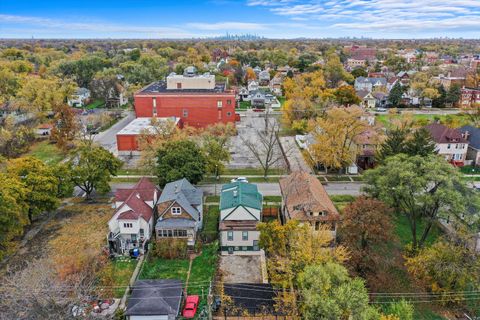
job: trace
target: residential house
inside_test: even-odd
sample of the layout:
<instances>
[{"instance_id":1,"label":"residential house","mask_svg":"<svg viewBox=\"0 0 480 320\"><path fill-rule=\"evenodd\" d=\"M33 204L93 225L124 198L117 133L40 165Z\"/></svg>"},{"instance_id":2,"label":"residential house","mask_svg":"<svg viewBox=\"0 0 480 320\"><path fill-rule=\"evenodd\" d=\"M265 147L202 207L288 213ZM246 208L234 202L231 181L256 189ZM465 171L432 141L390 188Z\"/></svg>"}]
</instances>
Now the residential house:
<instances>
[{"instance_id":1,"label":"residential house","mask_svg":"<svg viewBox=\"0 0 480 320\"><path fill-rule=\"evenodd\" d=\"M259 66L255 66L253 69L253 70L257 77L258 80L259 76L259 75L262 70Z\"/></svg>"},{"instance_id":2,"label":"residential house","mask_svg":"<svg viewBox=\"0 0 480 320\"><path fill-rule=\"evenodd\" d=\"M248 82L247 89L248 87L248 92L251 93L258 90L259 88L259 83L255 80L249 80Z\"/></svg>"},{"instance_id":3,"label":"residential house","mask_svg":"<svg viewBox=\"0 0 480 320\"><path fill-rule=\"evenodd\" d=\"M283 80L282 76L278 75L271 79L271 80L269 85L270 89L275 95L280 96L282 95L282 88Z\"/></svg>"},{"instance_id":4,"label":"residential house","mask_svg":"<svg viewBox=\"0 0 480 320\"><path fill-rule=\"evenodd\" d=\"M264 108L266 103L266 95L262 92L259 90L258 90L250 94L250 99L252 107L257 108Z\"/></svg>"},{"instance_id":5,"label":"residential house","mask_svg":"<svg viewBox=\"0 0 480 320\"><path fill-rule=\"evenodd\" d=\"M151 237L153 228L154 212L160 191L156 186L144 176L132 189L117 189L115 196L115 213L108 223L109 229L108 239L109 249L111 253L122 254L128 254L130 249L138 248L142 251Z\"/></svg>"},{"instance_id":6,"label":"residential house","mask_svg":"<svg viewBox=\"0 0 480 320\"><path fill-rule=\"evenodd\" d=\"M387 106L388 99L388 95L386 93L382 92L374 92L372 94L375 99L375 105L378 107L382 107L382 108Z\"/></svg>"},{"instance_id":7,"label":"residential house","mask_svg":"<svg viewBox=\"0 0 480 320\"><path fill-rule=\"evenodd\" d=\"M375 160L375 155L378 148L381 143L382 139L381 135L372 127L370 127L360 134L356 136L354 140L356 145L358 149L357 161L356 163L358 167L364 170L369 169L374 167L376 163Z\"/></svg>"},{"instance_id":8,"label":"residential house","mask_svg":"<svg viewBox=\"0 0 480 320\"><path fill-rule=\"evenodd\" d=\"M202 228L203 220L203 190L194 186L184 178L183 179L168 183L164 188L158 202L157 207L158 217L155 228L157 239L162 238L179 238L186 239L189 246L194 246L197 232Z\"/></svg>"},{"instance_id":9,"label":"residential house","mask_svg":"<svg viewBox=\"0 0 480 320\"><path fill-rule=\"evenodd\" d=\"M45 123L38 126L37 126L36 130L36 134L39 136L49 136L51 133L53 126L51 123Z\"/></svg>"},{"instance_id":10,"label":"residential house","mask_svg":"<svg viewBox=\"0 0 480 320\"><path fill-rule=\"evenodd\" d=\"M364 67L367 65L367 61L363 59L358 59L350 58L348 59L347 60L347 65L350 70L352 70L359 67Z\"/></svg>"},{"instance_id":11,"label":"residential house","mask_svg":"<svg viewBox=\"0 0 480 320\"><path fill-rule=\"evenodd\" d=\"M262 220L262 212L263 196L259 193L256 185L243 182L236 182L223 185L220 197L220 220L219 224L221 252L223 254L254 255L261 254L260 249L258 244L260 232L256 230L257 224Z\"/></svg>"},{"instance_id":12,"label":"residential house","mask_svg":"<svg viewBox=\"0 0 480 320\"><path fill-rule=\"evenodd\" d=\"M463 135L463 136L468 142L468 146L467 153L466 157L467 161L471 161L474 166L480 166L480 128L472 126L464 126L458 129Z\"/></svg>"},{"instance_id":13,"label":"residential house","mask_svg":"<svg viewBox=\"0 0 480 320\"><path fill-rule=\"evenodd\" d=\"M270 75L269 71L265 70L259 72L258 78L260 86L267 86L269 84L270 80Z\"/></svg>"},{"instance_id":14,"label":"residential house","mask_svg":"<svg viewBox=\"0 0 480 320\"><path fill-rule=\"evenodd\" d=\"M385 92L387 89L387 80L384 78L371 78L359 77L355 79L355 83L354 86L357 91L365 90L369 92Z\"/></svg>"},{"instance_id":15,"label":"residential house","mask_svg":"<svg viewBox=\"0 0 480 320\"><path fill-rule=\"evenodd\" d=\"M249 94L248 89L244 87L241 87L238 91L237 95L238 97L237 101L244 101L248 98Z\"/></svg>"},{"instance_id":16,"label":"residential house","mask_svg":"<svg viewBox=\"0 0 480 320\"><path fill-rule=\"evenodd\" d=\"M410 82L410 76L412 75L405 71L400 71L396 76L396 77L402 86L408 86Z\"/></svg>"},{"instance_id":17,"label":"residential house","mask_svg":"<svg viewBox=\"0 0 480 320\"><path fill-rule=\"evenodd\" d=\"M436 145L436 149L438 153L442 156L449 162L457 166L463 166L465 162L468 148L468 140L465 139L461 131L457 129L453 129L438 123L434 123L425 127L429 132L432 138Z\"/></svg>"},{"instance_id":18,"label":"residential house","mask_svg":"<svg viewBox=\"0 0 480 320\"><path fill-rule=\"evenodd\" d=\"M75 94L71 95L73 96L67 100L68 105L72 107L83 107L90 98L90 90L86 88L78 88L75 93Z\"/></svg>"},{"instance_id":19,"label":"residential house","mask_svg":"<svg viewBox=\"0 0 480 320\"><path fill-rule=\"evenodd\" d=\"M471 108L475 106L480 107L480 88L468 88L464 86L461 90L461 95L459 103L461 108Z\"/></svg>"},{"instance_id":20,"label":"residential house","mask_svg":"<svg viewBox=\"0 0 480 320\"><path fill-rule=\"evenodd\" d=\"M149 279L147 280L136 280L133 286L132 293L129 298L125 314L127 320L176 320L180 315L180 311L183 294L182 281L173 279Z\"/></svg>"},{"instance_id":21,"label":"residential house","mask_svg":"<svg viewBox=\"0 0 480 320\"><path fill-rule=\"evenodd\" d=\"M439 76L435 77L432 78L432 82L441 85L448 91L451 86L456 85L463 87L465 84L466 78L463 74L449 72L447 75L441 74Z\"/></svg>"},{"instance_id":22,"label":"residential house","mask_svg":"<svg viewBox=\"0 0 480 320\"><path fill-rule=\"evenodd\" d=\"M340 215L328 195L320 181L314 176L302 171L295 171L288 176L279 180L282 197L282 205L281 209L283 222L291 220L297 220L302 224L309 225L313 231L318 231L322 225L327 225L332 234L334 240L336 236L337 225L340 219Z\"/></svg>"},{"instance_id":23,"label":"residential house","mask_svg":"<svg viewBox=\"0 0 480 320\"><path fill-rule=\"evenodd\" d=\"M361 91L357 91L357 95L361 100L362 98L362 105L364 108L368 108L370 109L375 108L376 104L376 100L374 96L371 92L369 92L366 90L359 90Z\"/></svg>"}]
</instances>

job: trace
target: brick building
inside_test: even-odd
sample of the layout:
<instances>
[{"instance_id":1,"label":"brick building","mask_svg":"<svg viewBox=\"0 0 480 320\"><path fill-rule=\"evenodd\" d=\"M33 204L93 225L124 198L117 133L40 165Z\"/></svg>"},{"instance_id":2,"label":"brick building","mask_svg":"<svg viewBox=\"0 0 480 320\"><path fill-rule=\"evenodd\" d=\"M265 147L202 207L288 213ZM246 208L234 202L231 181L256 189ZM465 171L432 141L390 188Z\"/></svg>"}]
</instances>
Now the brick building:
<instances>
[{"instance_id":1,"label":"brick building","mask_svg":"<svg viewBox=\"0 0 480 320\"><path fill-rule=\"evenodd\" d=\"M470 108L476 106L480 106L480 88L471 88L463 87L461 90L461 95L459 103L461 108Z\"/></svg>"},{"instance_id":2,"label":"brick building","mask_svg":"<svg viewBox=\"0 0 480 320\"><path fill-rule=\"evenodd\" d=\"M183 75L171 74L163 81L154 82L135 93L134 97L136 117L175 117L180 119L183 124L195 127L205 127L212 124L221 123L235 123L235 94L233 90L226 90L226 83L216 83L214 75L207 74L197 75L195 71L188 68L187 72Z\"/></svg>"}]
</instances>

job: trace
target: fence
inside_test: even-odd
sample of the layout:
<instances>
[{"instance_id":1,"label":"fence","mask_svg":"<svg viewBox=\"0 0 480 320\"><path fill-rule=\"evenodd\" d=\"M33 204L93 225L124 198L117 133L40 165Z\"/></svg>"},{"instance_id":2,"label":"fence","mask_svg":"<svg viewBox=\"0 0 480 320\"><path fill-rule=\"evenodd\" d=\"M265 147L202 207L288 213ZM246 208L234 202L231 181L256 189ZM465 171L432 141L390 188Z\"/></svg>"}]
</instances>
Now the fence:
<instances>
[{"instance_id":1,"label":"fence","mask_svg":"<svg viewBox=\"0 0 480 320\"><path fill-rule=\"evenodd\" d=\"M277 207L267 207L262 209L262 215L265 217L272 217L277 218L279 214L279 208Z\"/></svg>"}]
</instances>

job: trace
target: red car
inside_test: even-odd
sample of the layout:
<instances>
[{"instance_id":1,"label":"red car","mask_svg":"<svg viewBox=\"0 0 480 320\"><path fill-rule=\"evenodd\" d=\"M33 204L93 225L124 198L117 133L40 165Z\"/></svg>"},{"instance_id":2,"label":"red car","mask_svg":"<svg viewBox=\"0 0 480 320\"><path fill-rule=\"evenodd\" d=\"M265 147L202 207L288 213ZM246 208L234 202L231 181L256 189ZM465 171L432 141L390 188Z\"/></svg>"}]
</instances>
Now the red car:
<instances>
[{"instance_id":1,"label":"red car","mask_svg":"<svg viewBox=\"0 0 480 320\"><path fill-rule=\"evenodd\" d=\"M190 295L192 296L187 296L184 308L182 314L184 318L194 318L196 312L198 307L199 300L199 296L197 295Z\"/></svg>"}]
</instances>

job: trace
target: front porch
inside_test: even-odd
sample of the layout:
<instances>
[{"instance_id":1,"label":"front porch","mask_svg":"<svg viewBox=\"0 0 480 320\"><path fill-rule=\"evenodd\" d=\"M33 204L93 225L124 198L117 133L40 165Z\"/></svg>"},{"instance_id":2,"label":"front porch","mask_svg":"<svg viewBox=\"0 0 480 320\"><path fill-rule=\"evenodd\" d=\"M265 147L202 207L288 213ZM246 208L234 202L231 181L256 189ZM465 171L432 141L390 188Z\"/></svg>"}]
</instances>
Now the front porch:
<instances>
[{"instance_id":1,"label":"front porch","mask_svg":"<svg viewBox=\"0 0 480 320\"><path fill-rule=\"evenodd\" d=\"M166 238L176 238L187 239L187 246L194 246L196 237L196 225L195 221L186 219L166 219L164 220L159 220L156 225L155 228L157 239Z\"/></svg>"},{"instance_id":2,"label":"front porch","mask_svg":"<svg viewBox=\"0 0 480 320\"><path fill-rule=\"evenodd\" d=\"M143 253L145 246L147 242L143 235L131 234L122 234L119 232L113 233L115 232L109 232L107 238L109 250L110 254L128 255L131 249L140 249L140 252Z\"/></svg>"}]
</instances>

